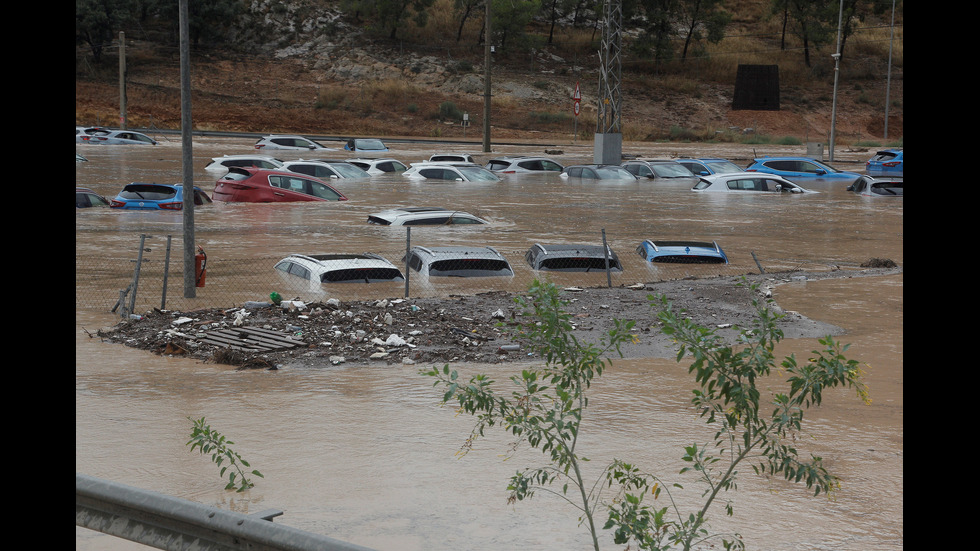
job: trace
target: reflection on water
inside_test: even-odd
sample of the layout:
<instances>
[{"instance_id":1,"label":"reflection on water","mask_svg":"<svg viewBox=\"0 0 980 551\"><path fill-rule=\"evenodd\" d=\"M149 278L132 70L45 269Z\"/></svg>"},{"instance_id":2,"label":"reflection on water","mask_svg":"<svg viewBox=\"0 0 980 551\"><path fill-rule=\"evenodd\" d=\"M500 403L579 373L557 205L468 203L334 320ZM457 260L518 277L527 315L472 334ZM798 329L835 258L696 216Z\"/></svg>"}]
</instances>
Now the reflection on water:
<instances>
[{"instance_id":1,"label":"reflection on water","mask_svg":"<svg viewBox=\"0 0 980 551\"><path fill-rule=\"evenodd\" d=\"M384 550L530 549L587 549L590 542L571 507L546 493L514 506L506 505L506 480L518 469L543 463L540 454L524 450L506 460L509 439L493 431L465 458L454 457L473 421L438 405L438 394L413 366L345 367L238 372L223 366L162 357L89 338L88 333L117 319L104 310L76 310L76 471L246 513L272 507L286 511L276 522ZM493 220L491 228L412 231L413 244L490 244L517 260L533 242L593 242L603 228L622 259L643 239L654 237L716 239L746 272L755 269L750 253L784 264L852 266L873 256L902 262L902 202L857 197L833 188L808 196L753 197L705 196L642 182L611 185L561 181L552 175L513 176L497 184L410 183L391 175L337 185L352 199L346 204L245 205L217 204L196 211L197 239L212 255L232 259L266 258L297 252L404 250L404 231L365 224L367 213L394 206L426 205L453 206ZM776 289L780 306L846 328L850 356L866 361L874 404L864 407L848 392L834 392L810 416L805 448L824 458L845 483L836 501L810 497L805 488L757 479L746 470L735 496L735 518L714 510L713 528L743 533L752 549L884 550L902 548L903 362L903 278L897 277L794 283ZM581 444L593 475L612 457L628 459L656 473L675 478L683 445L710 437L688 408L690 382L685 367L670 360L617 361L595 386ZM111 196L130 181L179 182L181 171L177 141L153 148L87 147L81 152L91 161L76 166L76 183ZM140 233L180 235L180 216L173 213L131 213L90 209L76 213L77 255L131 254ZM244 496L225 492L213 464L186 448L192 419L204 416L266 477ZM208 157L249 151L249 140L195 142L196 184L213 190L213 177L202 169ZM134 549L142 547L76 528L77 550ZM502 382L520 366L457 366L467 373L486 372ZM814 340L783 342L779 353L803 355L820 345ZM428 157L428 146L396 147L391 156L409 161ZM698 489L691 479L682 479L690 492L681 499L696 502ZM667 156L654 148L647 156ZM616 548L606 537L603 548Z\"/></svg>"}]
</instances>

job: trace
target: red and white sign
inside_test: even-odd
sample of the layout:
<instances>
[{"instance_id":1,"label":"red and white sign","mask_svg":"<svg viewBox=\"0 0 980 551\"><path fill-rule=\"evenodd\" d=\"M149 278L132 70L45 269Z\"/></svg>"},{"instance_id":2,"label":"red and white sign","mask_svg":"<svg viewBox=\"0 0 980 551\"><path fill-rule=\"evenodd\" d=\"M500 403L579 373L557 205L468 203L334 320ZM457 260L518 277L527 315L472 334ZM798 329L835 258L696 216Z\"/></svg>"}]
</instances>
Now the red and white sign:
<instances>
[{"instance_id":1,"label":"red and white sign","mask_svg":"<svg viewBox=\"0 0 980 551\"><path fill-rule=\"evenodd\" d=\"M581 100L581 96L580 87L578 82L576 82L576 83L572 99L576 102L578 102Z\"/></svg>"},{"instance_id":2,"label":"red and white sign","mask_svg":"<svg viewBox=\"0 0 980 551\"><path fill-rule=\"evenodd\" d=\"M574 103L573 110L575 116L578 116L580 113L580 102L576 100Z\"/></svg>"}]
</instances>

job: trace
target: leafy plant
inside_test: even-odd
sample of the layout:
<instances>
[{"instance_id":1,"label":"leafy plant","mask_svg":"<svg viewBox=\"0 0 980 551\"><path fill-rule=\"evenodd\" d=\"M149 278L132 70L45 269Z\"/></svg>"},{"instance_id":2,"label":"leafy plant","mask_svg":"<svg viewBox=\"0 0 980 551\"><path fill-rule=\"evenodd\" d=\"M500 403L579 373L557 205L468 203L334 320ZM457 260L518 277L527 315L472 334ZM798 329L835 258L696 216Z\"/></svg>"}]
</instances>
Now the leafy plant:
<instances>
[{"instance_id":1,"label":"leafy plant","mask_svg":"<svg viewBox=\"0 0 980 551\"><path fill-rule=\"evenodd\" d=\"M577 454L576 447L583 412L588 404L587 392L593 379L600 375L609 362L604 356L611 351L619 351L621 344L633 338L629 332L634 322L617 322L600 345L581 342L572 335L571 316L564 309L565 302L559 296L560 290L553 284L535 280L530 287L529 298L515 299L532 321L525 323L519 336L527 340L536 354L546 360L544 366L526 369L510 379L515 388L508 396L494 390L494 381L483 375L476 375L466 382L460 380L458 372L446 366L421 373L437 378L434 385L445 387L443 402L457 401L460 410L477 417L476 425L460 452L466 454L475 439L483 435L486 428L500 424L517 438L514 446L525 443L547 455L551 463L546 466L519 471L510 479L510 503L532 497L536 490L545 490L563 498L578 509L592 536L595 549L599 549L594 514L599 501L595 486L585 484L580 465L588 459ZM552 483L561 483L561 490L551 490Z\"/></svg>"},{"instance_id":2,"label":"leafy plant","mask_svg":"<svg viewBox=\"0 0 980 551\"><path fill-rule=\"evenodd\" d=\"M224 476L227 471L229 480L224 489L234 489L238 492L243 492L255 485L247 476L252 475L265 478L257 469L246 473L245 469L250 468L250 464L242 458L240 454L230 448L234 443L208 425L204 417L196 420L189 418L194 424L190 439L186 444L191 446L191 452L198 448L202 455L210 454L212 462L220 468L220 476ZM223 465L226 461L228 465Z\"/></svg>"},{"instance_id":3,"label":"leafy plant","mask_svg":"<svg viewBox=\"0 0 980 551\"><path fill-rule=\"evenodd\" d=\"M772 395L770 403L764 403L757 382L773 372L777 361L772 351L783 335L776 322L781 317L755 300L756 318L753 327L740 329L736 345L731 347L712 329L697 325L684 315L675 313L665 296L649 298L662 306L658 316L664 333L673 337L679 344L677 360L694 359L689 370L699 385L693 392L692 405L708 425L717 428L712 442L687 446L682 457L685 465L679 473L693 472L705 487L703 502L697 510L685 515L674 505L672 515L668 515L668 507L652 508L642 502L645 495L653 495L655 500L664 486L659 477L642 473L632 465L617 460L608 472L607 483L621 486L621 499L611 507L605 528L615 528L615 542L620 543L635 542L639 549L660 550L678 547L687 550L713 536L704 528L708 511L723 492L737 489L738 469L742 463L749 463L757 474L768 477L779 476L813 489L815 494L830 494L839 487L839 479L824 468L821 457L802 458L794 445L806 410L821 403L824 390L839 387L853 388L865 403L871 402L867 388L861 381L862 371L858 362L843 357L848 347L829 337L819 340L823 350L814 350L806 361L800 362L793 354L780 362L781 372L787 374L788 391ZM725 549L743 549L741 537L736 534L733 540L721 539ZM733 515L733 503L727 502L726 514Z\"/></svg>"},{"instance_id":4,"label":"leafy plant","mask_svg":"<svg viewBox=\"0 0 980 551\"><path fill-rule=\"evenodd\" d=\"M756 473L767 477L780 476L813 489L815 494L829 494L839 487L839 480L825 469L819 457L802 458L794 444L807 408L821 403L824 390L841 386L855 389L862 400L870 402L858 362L843 357L847 347L828 337L819 341L823 346L802 363L792 355L784 359L777 370L773 349L784 336L776 324L780 316L755 300L756 318L750 328L740 329L735 345L729 345L715 330L698 325L682 314L675 313L666 297L648 297L660 306L658 316L664 333L674 338L679 345L677 360L693 360L689 370L697 384L691 401L701 419L717 429L712 442L685 446L680 474L693 473L706 488L695 511L684 513L669 491L680 487L619 458L606 467L597 482L587 486L580 467L588 460L575 449L591 383L610 364L605 354L620 350L620 345L635 337L629 333L634 323L618 321L599 345L581 342L572 334L573 326L555 285L534 281L526 298L516 299L530 321L522 325L519 334L546 363L509 378L514 388L509 394L496 391L496 382L481 374L464 381L450 366L420 371L444 388L443 402L457 401L460 411L475 416L476 424L460 451L464 455L487 428L499 424L517 438L514 446L525 443L547 455L550 465L518 471L509 481L510 502L531 498L538 489L559 496L582 512L580 520L589 529L595 549L599 550L596 510L605 506L608 514L604 529L612 529L614 542L648 550L691 549L719 538L724 549L744 549L741 536L723 537L706 529L707 512L724 492L737 489L738 467L748 462ZM766 404L756 383L776 370L787 374L788 391L774 394ZM611 504L602 502L603 487L616 488ZM643 500L663 497L670 506L654 507ZM731 500L724 506L728 515L734 514Z\"/></svg>"}]
</instances>

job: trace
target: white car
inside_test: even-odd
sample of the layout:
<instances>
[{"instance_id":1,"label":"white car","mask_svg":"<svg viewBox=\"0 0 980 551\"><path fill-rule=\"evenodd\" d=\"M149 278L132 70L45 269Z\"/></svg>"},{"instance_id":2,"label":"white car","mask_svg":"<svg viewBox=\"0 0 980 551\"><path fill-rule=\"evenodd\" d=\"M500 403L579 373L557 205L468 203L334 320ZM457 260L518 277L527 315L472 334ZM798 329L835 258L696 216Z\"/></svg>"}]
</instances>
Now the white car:
<instances>
[{"instance_id":1,"label":"white car","mask_svg":"<svg viewBox=\"0 0 980 551\"><path fill-rule=\"evenodd\" d=\"M424 225L428 226L449 225L473 225L488 224L486 220L465 212L435 207L409 207L391 209L368 215L368 223L379 225L402 226L415 226Z\"/></svg>"},{"instance_id":2,"label":"white car","mask_svg":"<svg viewBox=\"0 0 980 551\"><path fill-rule=\"evenodd\" d=\"M496 250L491 247L417 247L412 248L403 260L411 269L424 276L472 277L514 276L514 272L507 260Z\"/></svg>"},{"instance_id":3,"label":"white car","mask_svg":"<svg viewBox=\"0 0 980 551\"><path fill-rule=\"evenodd\" d=\"M406 171L409 168L405 164L395 159L387 158L372 159L362 158L352 158L345 161L364 170L371 175L375 175L389 173L398 173Z\"/></svg>"},{"instance_id":4,"label":"white car","mask_svg":"<svg viewBox=\"0 0 980 551\"><path fill-rule=\"evenodd\" d=\"M697 184L691 190L698 192L754 193L818 193L806 189L780 176L759 172L738 172L733 173L702 176Z\"/></svg>"},{"instance_id":5,"label":"white car","mask_svg":"<svg viewBox=\"0 0 980 551\"><path fill-rule=\"evenodd\" d=\"M431 162L413 163L410 168L401 174L406 177L418 179L430 179L451 181L494 182L501 180L497 175L483 167L473 163L451 162Z\"/></svg>"},{"instance_id":6,"label":"white car","mask_svg":"<svg viewBox=\"0 0 980 551\"><path fill-rule=\"evenodd\" d=\"M214 157L205 167L206 171L224 174L230 167L254 167L273 170L281 169L283 165L283 161L270 156L258 155L226 155L222 157Z\"/></svg>"},{"instance_id":7,"label":"white car","mask_svg":"<svg viewBox=\"0 0 980 551\"><path fill-rule=\"evenodd\" d=\"M312 255L292 254L276 263L274 267L279 272L316 283L341 283L362 282L367 283L387 281L403 281L404 277L399 269L389 261L381 256L373 253L362 254L316 254Z\"/></svg>"},{"instance_id":8,"label":"white car","mask_svg":"<svg viewBox=\"0 0 980 551\"><path fill-rule=\"evenodd\" d=\"M118 145L157 145L157 141L142 133L125 130L117 130L108 132L92 134L90 138L84 143L95 144Z\"/></svg>"},{"instance_id":9,"label":"white car","mask_svg":"<svg viewBox=\"0 0 980 551\"><path fill-rule=\"evenodd\" d=\"M490 159L485 166L488 170L499 173L520 173L543 172L561 172L564 168L562 165L547 157L517 156L513 157L501 157Z\"/></svg>"},{"instance_id":10,"label":"white car","mask_svg":"<svg viewBox=\"0 0 980 551\"><path fill-rule=\"evenodd\" d=\"M255 144L255 149L308 150L331 150L311 139L300 136L284 135L271 135L260 138Z\"/></svg>"},{"instance_id":11,"label":"white car","mask_svg":"<svg viewBox=\"0 0 980 551\"><path fill-rule=\"evenodd\" d=\"M282 169L315 177L322 180L352 178L366 178L370 176L367 172L351 163L339 161L307 160L297 160L284 162Z\"/></svg>"},{"instance_id":12,"label":"white car","mask_svg":"<svg viewBox=\"0 0 980 551\"><path fill-rule=\"evenodd\" d=\"M467 154L448 153L432 154L429 159L429 162L460 162L477 164L475 160L472 156Z\"/></svg>"}]
</instances>

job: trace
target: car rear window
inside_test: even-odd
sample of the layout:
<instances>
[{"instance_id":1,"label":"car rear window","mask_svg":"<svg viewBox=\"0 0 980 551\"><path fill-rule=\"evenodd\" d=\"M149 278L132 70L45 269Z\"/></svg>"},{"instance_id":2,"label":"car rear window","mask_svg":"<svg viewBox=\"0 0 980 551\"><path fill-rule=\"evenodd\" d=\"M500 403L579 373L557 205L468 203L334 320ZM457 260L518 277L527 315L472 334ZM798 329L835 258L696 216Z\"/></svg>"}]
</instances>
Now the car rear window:
<instances>
[{"instance_id":1,"label":"car rear window","mask_svg":"<svg viewBox=\"0 0 980 551\"><path fill-rule=\"evenodd\" d=\"M549 258L542 261L539 267L542 270L565 271L604 271L606 267L605 259L594 257L561 257L557 258ZM621 270L618 259L609 258L609 266L611 270Z\"/></svg>"},{"instance_id":2,"label":"car rear window","mask_svg":"<svg viewBox=\"0 0 980 551\"><path fill-rule=\"evenodd\" d=\"M395 281L403 279L400 271L394 268L388 268L372 267L370 268L352 268L330 271L323 274L320 280L324 283L359 282L382 281Z\"/></svg>"},{"instance_id":3,"label":"car rear window","mask_svg":"<svg viewBox=\"0 0 980 551\"><path fill-rule=\"evenodd\" d=\"M510 266L505 260L491 259L447 259L433 262L429 268L430 275L468 276L472 277L485 276L508 275L512 273Z\"/></svg>"},{"instance_id":4,"label":"car rear window","mask_svg":"<svg viewBox=\"0 0 980 551\"><path fill-rule=\"evenodd\" d=\"M176 196L176 189L171 187L148 184L132 184L124 187L124 189L120 192L120 196L125 199L136 199L158 201L172 198Z\"/></svg>"}]
</instances>

